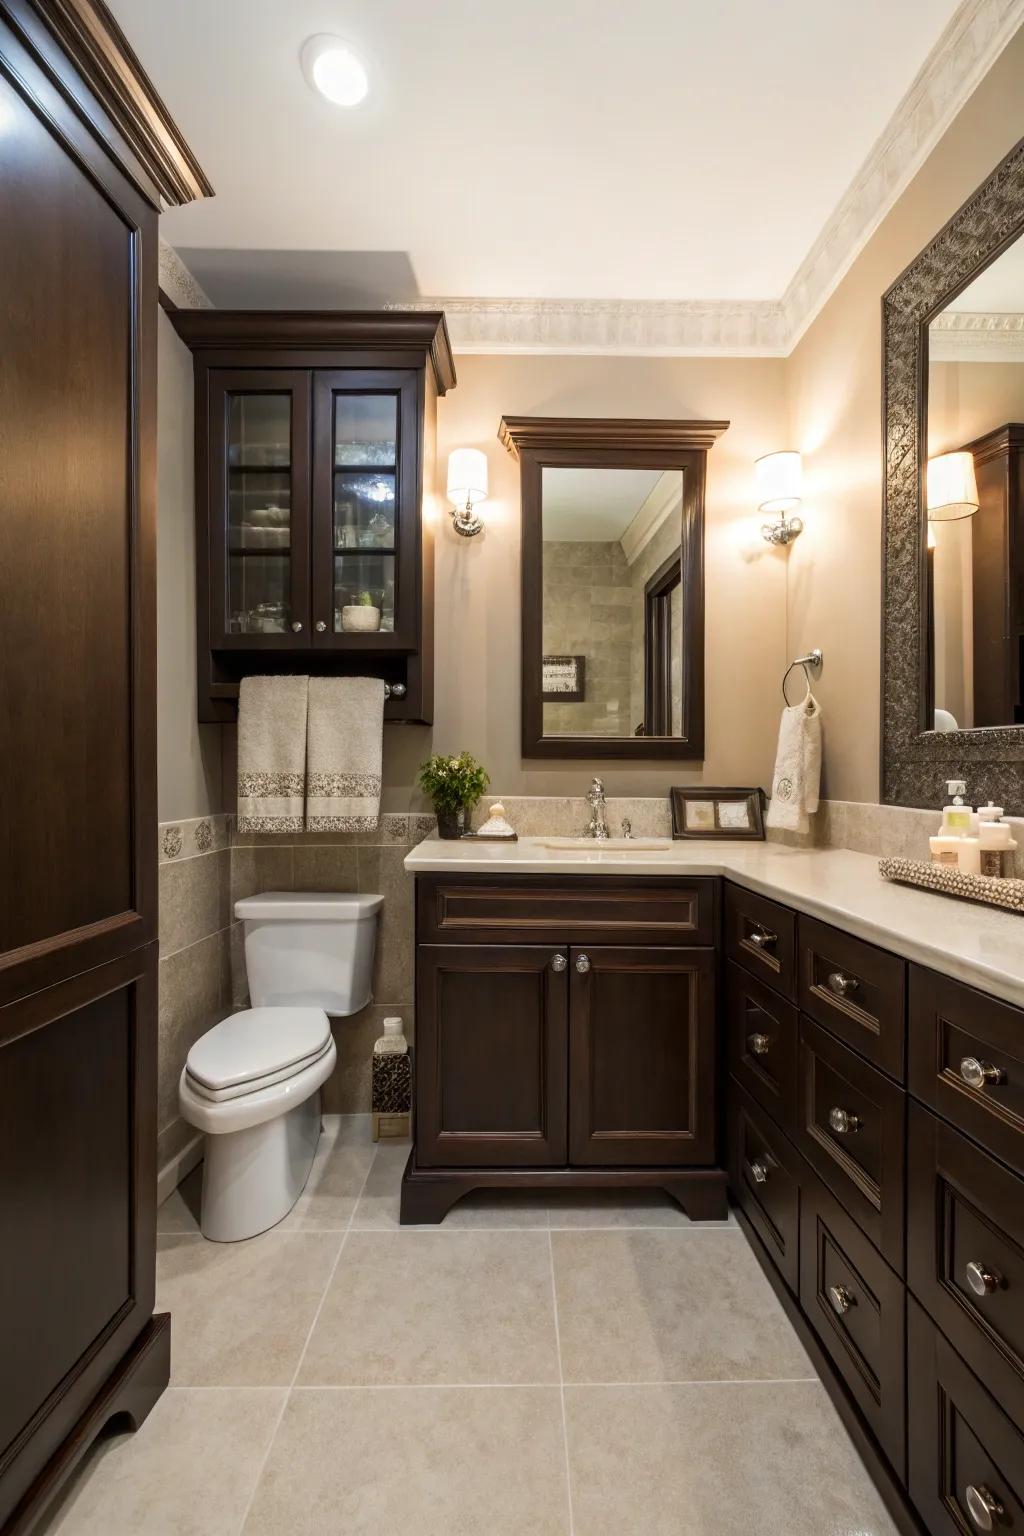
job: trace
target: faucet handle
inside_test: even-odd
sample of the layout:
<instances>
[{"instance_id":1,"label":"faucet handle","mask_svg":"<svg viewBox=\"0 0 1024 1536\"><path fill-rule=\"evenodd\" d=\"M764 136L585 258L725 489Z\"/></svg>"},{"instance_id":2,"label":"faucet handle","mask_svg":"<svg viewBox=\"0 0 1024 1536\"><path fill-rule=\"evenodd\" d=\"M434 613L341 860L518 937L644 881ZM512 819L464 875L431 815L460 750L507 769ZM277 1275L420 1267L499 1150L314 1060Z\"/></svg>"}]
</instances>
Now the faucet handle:
<instances>
[{"instance_id":1,"label":"faucet handle","mask_svg":"<svg viewBox=\"0 0 1024 1536\"><path fill-rule=\"evenodd\" d=\"M603 782L600 778L595 776L592 780L590 788L588 792L588 798L598 798L604 796L604 787Z\"/></svg>"},{"instance_id":2,"label":"faucet handle","mask_svg":"<svg viewBox=\"0 0 1024 1536\"><path fill-rule=\"evenodd\" d=\"M623 838L628 839L632 839L631 820L627 817L622 817L621 829Z\"/></svg>"}]
</instances>

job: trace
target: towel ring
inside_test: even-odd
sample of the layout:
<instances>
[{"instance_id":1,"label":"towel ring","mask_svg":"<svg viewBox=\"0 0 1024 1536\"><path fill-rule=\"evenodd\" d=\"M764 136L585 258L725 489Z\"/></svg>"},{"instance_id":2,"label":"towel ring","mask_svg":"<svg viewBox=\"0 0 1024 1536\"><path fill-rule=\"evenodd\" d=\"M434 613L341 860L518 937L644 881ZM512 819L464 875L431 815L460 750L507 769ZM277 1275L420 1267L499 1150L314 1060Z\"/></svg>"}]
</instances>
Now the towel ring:
<instances>
[{"instance_id":1,"label":"towel ring","mask_svg":"<svg viewBox=\"0 0 1024 1536\"><path fill-rule=\"evenodd\" d=\"M803 668L805 679L809 693L811 685L810 671L820 673L823 663L823 654L821 648L814 648L808 653L793 660L787 668L782 681L783 698L787 707L791 707L786 692L786 685L789 677L794 668L799 666Z\"/></svg>"}]
</instances>

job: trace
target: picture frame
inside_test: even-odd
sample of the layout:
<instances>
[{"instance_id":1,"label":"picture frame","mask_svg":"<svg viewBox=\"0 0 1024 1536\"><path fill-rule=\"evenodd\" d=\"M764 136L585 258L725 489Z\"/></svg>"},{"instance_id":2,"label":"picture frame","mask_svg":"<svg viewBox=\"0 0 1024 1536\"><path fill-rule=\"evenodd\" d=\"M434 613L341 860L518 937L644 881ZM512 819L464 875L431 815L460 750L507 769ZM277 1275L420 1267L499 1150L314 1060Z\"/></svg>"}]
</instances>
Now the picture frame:
<instances>
[{"instance_id":1,"label":"picture frame","mask_svg":"<svg viewBox=\"0 0 1024 1536\"><path fill-rule=\"evenodd\" d=\"M543 655L542 660L542 679L541 696L542 702L564 703L585 701L585 655Z\"/></svg>"},{"instance_id":2,"label":"picture frame","mask_svg":"<svg viewBox=\"0 0 1024 1536\"><path fill-rule=\"evenodd\" d=\"M676 839L764 840L764 791L760 788L689 786L671 788L669 792L672 815L672 836Z\"/></svg>"}]
</instances>

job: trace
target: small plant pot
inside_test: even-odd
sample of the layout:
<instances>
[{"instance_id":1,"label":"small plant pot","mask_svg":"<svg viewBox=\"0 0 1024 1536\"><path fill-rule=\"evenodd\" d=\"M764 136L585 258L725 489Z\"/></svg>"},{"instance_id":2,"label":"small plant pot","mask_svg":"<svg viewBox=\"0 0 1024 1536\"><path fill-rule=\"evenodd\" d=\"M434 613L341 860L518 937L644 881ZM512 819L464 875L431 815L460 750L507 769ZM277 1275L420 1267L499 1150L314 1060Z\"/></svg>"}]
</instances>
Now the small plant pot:
<instances>
[{"instance_id":1,"label":"small plant pot","mask_svg":"<svg viewBox=\"0 0 1024 1536\"><path fill-rule=\"evenodd\" d=\"M437 818L438 836L443 839L453 840L461 837L465 824L465 810L460 807L457 811L437 812Z\"/></svg>"},{"instance_id":2,"label":"small plant pot","mask_svg":"<svg viewBox=\"0 0 1024 1536\"><path fill-rule=\"evenodd\" d=\"M381 630L381 610L376 607L364 605L345 605L341 611L341 627L344 632L373 632Z\"/></svg>"}]
</instances>

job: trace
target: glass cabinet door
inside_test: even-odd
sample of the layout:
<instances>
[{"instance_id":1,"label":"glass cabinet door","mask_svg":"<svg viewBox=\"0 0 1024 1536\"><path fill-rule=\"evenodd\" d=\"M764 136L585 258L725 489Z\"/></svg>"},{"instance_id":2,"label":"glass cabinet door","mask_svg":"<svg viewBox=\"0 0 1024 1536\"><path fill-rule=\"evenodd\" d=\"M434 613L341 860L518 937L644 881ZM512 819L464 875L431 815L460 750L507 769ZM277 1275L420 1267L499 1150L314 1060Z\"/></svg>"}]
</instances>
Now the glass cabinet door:
<instances>
[{"instance_id":1,"label":"glass cabinet door","mask_svg":"<svg viewBox=\"0 0 1024 1536\"><path fill-rule=\"evenodd\" d=\"M401 644L414 616L403 612L402 597L418 589L418 579L408 563L415 558L415 445L416 375L403 371L347 371L316 374L316 413L313 618L315 644L388 649Z\"/></svg>"},{"instance_id":2,"label":"glass cabinet door","mask_svg":"<svg viewBox=\"0 0 1024 1536\"><path fill-rule=\"evenodd\" d=\"M211 619L213 643L222 647L274 648L309 645L309 476L308 472L309 374L274 371L268 374L243 372L213 375L211 402L212 454L211 507L223 507L222 517L211 517Z\"/></svg>"}]
</instances>

